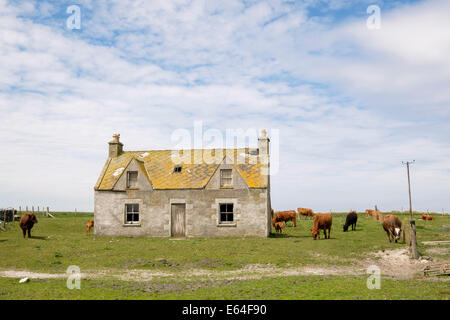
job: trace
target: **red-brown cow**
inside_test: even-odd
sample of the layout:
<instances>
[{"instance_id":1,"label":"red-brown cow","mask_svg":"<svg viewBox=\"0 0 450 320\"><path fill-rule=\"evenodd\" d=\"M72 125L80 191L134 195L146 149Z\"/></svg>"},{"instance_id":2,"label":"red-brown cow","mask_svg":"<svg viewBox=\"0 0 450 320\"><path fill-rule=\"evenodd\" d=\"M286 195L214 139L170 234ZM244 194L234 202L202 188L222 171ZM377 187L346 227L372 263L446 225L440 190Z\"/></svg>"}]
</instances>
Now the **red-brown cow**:
<instances>
[{"instance_id":1,"label":"red-brown cow","mask_svg":"<svg viewBox=\"0 0 450 320\"><path fill-rule=\"evenodd\" d=\"M421 216L422 220L434 220L434 218L432 215L428 214L425 214L423 212Z\"/></svg>"},{"instance_id":2,"label":"red-brown cow","mask_svg":"<svg viewBox=\"0 0 450 320\"><path fill-rule=\"evenodd\" d=\"M282 233L284 231L285 227L285 223L283 222L275 222L274 225L276 232Z\"/></svg>"},{"instance_id":3,"label":"red-brown cow","mask_svg":"<svg viewBox=\"0 0 450 320\"><path fill-rule=\"evenodd\" d=\"M306 208L297 208L297 210L299 218L302 216L305 216L305 218L310 217L314 217L314 213L312 209Z\"/></svg>"},{"instance_id":4,"label":"red-brown cow","mask_svg":"<svg viewBox=\"0 0 450 320\"><path fill-rule=\"evenodd\" d=\"M88 220L86 224L86 235L89 235L90 233L91 228L94 227L94 220Z\"/></svg>"},{"instance_id":5,"label":"red-brown cow","mask_svg":"<svg viewBox=\"0 0 450 320\"><path fill-rule=\"evenodd\" d=\"M291 210L287 211L280 211L276 212L275 218L275 222L285 222L291 221L293 225L293 227L296 227L296 213L294 210Z\"/></svg>"},{"instance_id":6,"label":"red-brown cow","mask_svg":"<svg viewBox=\"0 0 450 320\"><path fill-rule=\"evenodd\" d=\"M332 224L332 215L329 213L323 213L319 214L314 215L314 224L312 230L311 228L313 239L316 240L317 236L320 240L320 230L324 230L325 239L330 239L331 228ZM327 235L327 229L328 231L328 238Z\"/></svg>"},{"instance_id":7,"label":"red-brown cow","mask_svg":"<svg viewBox=\"0 0 450 320\"><path fill-rule=\"evenodd\" d=\"M36 214L27 214L29 213L22 215L21 219L20 220L19 225L23 232L23 236L25 239L26 235L26 234L28 230L28 238L31 238L31 230L36 222L37 223L38 223L37 219L35 215Z\"/></svg>"},{"instance_id":8,"label":"red-brown cow","mask_svg":"<svg viewBox=\"0 0 450 320\"><path fill-rule=\"evenodd\" d=\"M395 242L400 239L401 235L402 222L400 220L397 216L393 215L386 215L383 220L382 225L385 231L386 231L390 242L392 242L392 240L395 240Z\"/></svg>"},{"instance_id":9,"label":"red-brown cow","mask_svg":"<svg viewBox=\"0 0 450 320\"><path fill-rule=\"evenodd\" d=\"M366 209L365 212L366 217L372 216L375 215L375 210L370 209Z\"/></svg>"}]
</instances>

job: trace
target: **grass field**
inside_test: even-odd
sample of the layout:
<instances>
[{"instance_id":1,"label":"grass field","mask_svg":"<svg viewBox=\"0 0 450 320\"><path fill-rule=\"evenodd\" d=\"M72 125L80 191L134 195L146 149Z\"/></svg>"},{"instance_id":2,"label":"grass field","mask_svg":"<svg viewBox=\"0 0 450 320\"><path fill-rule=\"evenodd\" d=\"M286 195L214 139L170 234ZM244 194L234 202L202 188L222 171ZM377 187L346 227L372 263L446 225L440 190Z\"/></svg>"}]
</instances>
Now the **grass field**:
<instances>
[{"instance_id":1,"label":"grass field","mask_svg":"<svg viewBox=\"0 0 450 320\"><path fill-rule=\"evenodd\" d=\"M286 234L262 238L188 238L179 240L159 238L98 237L85 235L85 222L93 214L81 213L55 213L56 219L38 217L39 223L32 229L32 239L23 239L17 222L7 225L7 232L0 232L0 271L25 271L61 276L61 278L34 279L24 284L19 284L16 275L0 278L0 299L135 299L353 299L357 298L364 299L449 299L449 295L440 292L450 291L449 282L444 279L433 280L413 278L399 280L392 277L383 278L382 290L368 290L366 286L367 275L360 271L351 271L355 266L368 259L374 263L378 262L373 252L389 252L394 249L407 248L403 243L390 243L379 222L359 215L357 230L344 233L341 228L346 214L333 214L333 226L330 239L313 240L311 234L312 220L298 220L297 227L286 227ZM450 226L450 216L437 216L434 222L416 220L419 250L422 255L430 256L435 261L446 261L450 259L449 246L430 247L422 245L422 241L439 240L450 240L450 231L442 226ZM82 290L70 290L66 288L64 275L69 265L78 265L83 274L93 274L82 279ZM326 274L314 275L314 271L308 275L293 271L305 267L324 269ZM146 278L121 276L133 270L149 274ZM327 274L326 270L342 270L350 271L345 274ZM396 212L402 221L408 216ZM252 277L253 268L258 269ZM257 268L265 268L262 272Z\"/></svg>"}]
</instances>

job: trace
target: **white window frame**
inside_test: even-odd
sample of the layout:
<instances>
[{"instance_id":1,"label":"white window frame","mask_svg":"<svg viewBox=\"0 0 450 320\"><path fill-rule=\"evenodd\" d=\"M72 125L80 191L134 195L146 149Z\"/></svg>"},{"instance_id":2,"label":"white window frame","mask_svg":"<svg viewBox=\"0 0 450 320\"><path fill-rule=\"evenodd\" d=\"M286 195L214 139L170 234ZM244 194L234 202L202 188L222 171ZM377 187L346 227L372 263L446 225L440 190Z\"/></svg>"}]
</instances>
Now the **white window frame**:
<instances>
[{"instance_id":1,"label":"white window frame","mask_svg":"<svg viewBox=\"0 0 450 320\"><path fill-rule=\"evenodd\" d=\"M140 224L141 222L140 204L138 203L126 203L124 206L124 225L133 225ZM137 213L138 217L138 221L127 221L128 209L127 211L128 206L137 206L138 210ZM136 212L135 211L131 211L131 214L136 214Z\"/></svg>"},{"instance_id":2,"label":"white window frame","mask_svg":"<svg viewBox=\"0 0 450 320\"><path fill-rule=\"evenodd\" d=\"M138 171L127 171L127 188L136 188L138 185ZM136 174L136 176L135 185L131 185L130 182L130 175L131 173Z\"/></svg>"},{"instance_id":3,"label":"white window frame","mask_svg":"<svg viewBox=\"0 0 450 320\"><path fill-rule=\"evenodd\" d=\"M220 169L220 187L223 188L232 188L233 184L233 169ZM224 175L223 175L225 171L228 172L230 172L230 176L228 177L224 177ZM229 179L230 181L230 183L228 184L224 184L224 179Z\"/></svg>"}]
</instances>

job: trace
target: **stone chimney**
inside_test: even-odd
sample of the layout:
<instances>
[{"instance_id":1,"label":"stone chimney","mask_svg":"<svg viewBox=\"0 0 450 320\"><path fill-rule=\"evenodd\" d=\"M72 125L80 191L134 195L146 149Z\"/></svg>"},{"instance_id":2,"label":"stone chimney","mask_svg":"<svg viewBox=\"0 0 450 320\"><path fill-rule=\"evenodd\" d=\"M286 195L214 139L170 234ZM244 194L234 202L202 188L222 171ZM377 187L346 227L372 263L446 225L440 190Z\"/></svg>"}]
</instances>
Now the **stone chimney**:
<instances>
[{"instance_id":1,"label":"stone chimney","mask_svg":"<svg viewBox=\"0 0 450 320\"><path fill-rule=\"evenodd\" d=\"M261 132L261 136L258 138L258 142L259 154L261 156L266 155L268 158L269 152L269 144L270 140L267 136L267 132L264 128Z\"/></svg>"},{"instance_id":2,"label":"stone chimney","mask_svg":"<svg viewBox=\"0 0 450 320\"><path fill-rule=\"evenodd\" d=\"M113 136L113 140L109 142L109 156L110 158L114 158L120 156L123 152L123 144L119 141L120 137L120 134L114 134Z\"/></svg>"}]
</instances>

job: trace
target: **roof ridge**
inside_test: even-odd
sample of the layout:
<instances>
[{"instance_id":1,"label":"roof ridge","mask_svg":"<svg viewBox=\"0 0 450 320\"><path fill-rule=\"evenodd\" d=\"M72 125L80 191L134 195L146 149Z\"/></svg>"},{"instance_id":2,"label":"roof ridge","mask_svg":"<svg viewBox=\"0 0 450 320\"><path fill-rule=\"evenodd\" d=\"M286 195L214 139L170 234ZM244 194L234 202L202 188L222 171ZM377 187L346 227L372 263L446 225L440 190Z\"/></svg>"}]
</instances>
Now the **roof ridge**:
<instances>
[{"instance_id":1,"label":"roof ridge","mask_svg":"<svg viewBox=\"0 0 450 320\"><path fill-rule=\"evenodd\" d=\"M200 150L244 150L248 148L249 149L259 149L256 147L241 147L237 148L206 148L198 149L200 148L182 149L158 149L138 150L128 150L122 152L124 153L136 153L140 152L159 151L173 151Z\"/></svg>"}]
</instances>

